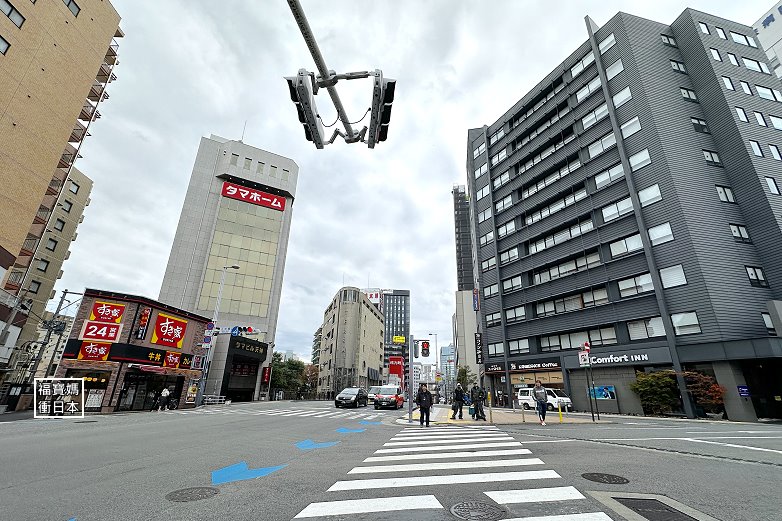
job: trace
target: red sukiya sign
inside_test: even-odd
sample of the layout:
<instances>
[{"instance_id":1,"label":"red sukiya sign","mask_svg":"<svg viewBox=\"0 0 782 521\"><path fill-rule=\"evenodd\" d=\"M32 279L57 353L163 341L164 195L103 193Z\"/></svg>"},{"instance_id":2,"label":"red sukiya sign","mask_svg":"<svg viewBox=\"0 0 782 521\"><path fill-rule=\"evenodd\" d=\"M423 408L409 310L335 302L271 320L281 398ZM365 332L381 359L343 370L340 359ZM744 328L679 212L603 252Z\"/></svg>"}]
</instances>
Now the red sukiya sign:
<instances>
[{"instance_id":1,"label":"red sukiya sign","mask_svg":"<svg viewBox=\"0 0 782 521\"><path fill-rule=\"evenodd\" d=\"M93 321L119 323L120 323L124 314L125 304L121 304L98 301L94 301L89 320Z\"/></svg>"},{"instance_id":2,"label":"red sukiya sign","mask_svg":"<svg viewBox=\"0 0 782 521\"><path fill-rule=\"evenodd\" d=\"M235 199L281 211L285 210L286 199L283 197L224 181L221 194L222 196Z\"/></svg>"}]
</instances>

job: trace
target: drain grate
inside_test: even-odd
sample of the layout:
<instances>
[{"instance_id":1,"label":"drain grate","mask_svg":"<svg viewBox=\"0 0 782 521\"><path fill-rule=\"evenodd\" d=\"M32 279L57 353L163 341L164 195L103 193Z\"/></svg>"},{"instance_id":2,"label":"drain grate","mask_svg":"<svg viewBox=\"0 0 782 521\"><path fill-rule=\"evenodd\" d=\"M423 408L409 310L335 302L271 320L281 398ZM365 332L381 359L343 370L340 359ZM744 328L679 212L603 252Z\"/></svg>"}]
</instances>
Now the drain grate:
<instances>
[{"instance_id":1,"label":"drain grate","mask_svg":"<svg viewBox=\"0 0 782 521\"><path fill-rule=\"evenodd\" d=\"M506 512L504 509L488 503L477 501L465 501L452 506L450 512L457 518L468 521L493 521L498 520L505 516Z\"/></svg>"},{"instance_id":2,"label":"drain grate","mask_svg":"<svg viewBox=\"0 0 782 521\"><path fill-rule=\"evenodd\" d=\"M585 473L580 475L585 479L595 482L606 484L626 484L630 481L621 476L611 474L601 473Z\"/></svg>"},{"instance_id":3,"label":"drain grate","mask_svg":"<svg viewBox=\"0 0 782 521\"><path fill-rule=\"evenodd\" d=\"M171 492L165 496L167 500L174 502L187 502L196 501L209 498L219 493L219 489L211 487L195 487L191 488L182 489Z\"/></svg>"},{"instance_id":4,"label":"drain grate","mask_svg":"<svg viewBox=\"0 0 782 521\"><path fill-rule=\"evenodd\" d=\"M678 510L655 499L628 498L614 497L616 501L637 513L650 521L698 521L698 520Z\"/></svg>"}]
</instances>

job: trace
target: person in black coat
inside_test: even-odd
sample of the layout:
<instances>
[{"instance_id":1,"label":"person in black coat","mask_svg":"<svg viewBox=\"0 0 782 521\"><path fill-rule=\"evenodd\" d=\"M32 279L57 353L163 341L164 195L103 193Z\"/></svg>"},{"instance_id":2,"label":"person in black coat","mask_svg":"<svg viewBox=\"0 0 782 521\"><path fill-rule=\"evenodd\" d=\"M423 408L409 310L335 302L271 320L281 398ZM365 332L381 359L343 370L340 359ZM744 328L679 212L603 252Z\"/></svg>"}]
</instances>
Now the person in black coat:
<instances>
[{"instance_id":1,"label":"person in black coat","mask_svg":"<svg viewBox=\"0 0 782 521\"><path fill-rule=\"evenodd\" d=\"M453 404L452 409L453 413L450 419L455 419L458 411L459 419L463 419L464 392L460 383L457 383L456 388L453 393Z\"/></svg>"},{"instance_id":2,"label":"person in black coat","mask_svg":"<svg viewBox=\"0 0 782 521\"><path fill-rule=\"evenodd\" d=\"M473 415L473 419L478 420L482 420L486 421L486 419L483 407L483 403L486 397L485 391L480 387L476 383L470 392L475 414Z\"/></svg>"},{"instance_id":3,"label":"person in black coat","mask_svg":"<svg viewBox=\"0 0 782 521\"><path fill-rule=\"evenodd\" d=\"M433 402L432 396L425 383L421 383L415 399L415 402L418 406L420 410L420 424L422 428L425 424L429 428L430 416L430 412Z\"/></svg>"}]
</instances>

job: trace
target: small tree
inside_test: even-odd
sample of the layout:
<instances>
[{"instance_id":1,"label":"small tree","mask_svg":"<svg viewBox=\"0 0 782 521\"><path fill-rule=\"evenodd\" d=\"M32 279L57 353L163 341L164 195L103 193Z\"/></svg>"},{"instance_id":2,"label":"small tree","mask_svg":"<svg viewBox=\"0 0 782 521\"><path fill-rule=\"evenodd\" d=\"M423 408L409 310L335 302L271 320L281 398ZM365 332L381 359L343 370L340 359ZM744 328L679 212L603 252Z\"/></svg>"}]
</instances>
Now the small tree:
<instances>
[{"instance_id":1,"label":"small tree","mask_svg":"<svg viewBox=\"0 0 782 521\"><path fill-rule=\"evenodd\" d=\"M477 383L477 375L471 372L471 369L467 366L459 366L457 374L457 382L461 384L463 388L468 389Z\"/></svg>"},{"instance_id":2,"label":"small tree","mask_svg":"<svg viewBox=\"0 0 782 521\"><path fill-rule=\"evenodd\" d=\"M714 413L723 411L724 400L723 398L726 391L725 387L719 385L714 377L694 371L687 371L683 373L687 388L698 406L702 407L704 411Z\"/></svg>"},{"instance_id":3,"label":"small tree","mask_svg":"<svg viewBox=\"0 0 782 521\"><path fill-rule=\"evenodd\" d=\"M679 394L675 377L675 372L671 370L665 370L648 373L638 373L636 381L630 384L630 389L639 396L642 405L645 411L649 411L654 414L661 414L669 412L680 405Z\"/></svg>"}]
</instances>

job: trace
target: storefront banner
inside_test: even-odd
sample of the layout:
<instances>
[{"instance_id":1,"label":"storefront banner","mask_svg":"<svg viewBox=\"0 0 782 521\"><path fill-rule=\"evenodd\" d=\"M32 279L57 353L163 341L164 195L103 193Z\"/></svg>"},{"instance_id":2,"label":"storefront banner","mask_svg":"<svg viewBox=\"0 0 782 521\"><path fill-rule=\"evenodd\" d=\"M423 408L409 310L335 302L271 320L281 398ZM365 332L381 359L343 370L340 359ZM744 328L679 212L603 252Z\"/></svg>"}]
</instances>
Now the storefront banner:
<instances>
[{"instance_id":1,"label":"storefront banner","mask_svg":"<svg viewBox=\"0 0 782 521\"><path fill-rule=\"evenodd\" d=\"M80 360L97 361L106 361L108 358L112 344L108 343L92 342L82 342L77 358Z\"/></svg>"},{"instance_id":2,"label":"storefront banner","mask_svg":"<svg viewBox=\"0 0 782 521\"><path fill-rule=\"evenodd\" d=\"M613 349L607 352L595 353L594 348L589 355L589 362L593 369L605 366L643 366L669 364L671 363L670 353L667 347L651 347L640 349ZM580 364L578 351L564 355L564 364L566 369L580 369Z\"/></svg>"},{"instance_id":3,"label":"storefront banner","mask_svg":"<svg viewBox=\"0 0 782 521\"><path fill-rule=\"evenodd\" d=\"M264 366L262 370L262 383L267 385L270 381L270 376L271 370L270 366Z\"/></svg>"},{"instance_id":4,"label":"storefront banner","mask_svg":"<svg viewBox=\"0 0 782 521\"><path fill-rule=\"evenodd\" d=\"M205 358L204 356L198 355L194 355L192 359L191 365L190 368L199 370L203 369L203 365Z\"/></svg>"},{"instance_id":5,"label":"storefront banner","mask_svg":"<svg viewBox=\"0 0 782 521\"><path fill-rule=\"evenodd\" d=\"M112 303L100 301L94 301L90 316L90 320L95 321L121 324L126 305L122 304Z\"/></svg>"},{"instance_id":6,"label":"storefront banner","mask_svg":"<svg viewBox=\"0 0 782 521\"><path fill-rule=\"evenodd\" d=\"M285 197L278 196L258 190L224 181L221 194L222 196L270 208L275 210L282 211L285 209L286 200Z\"/></svg>"},{"instance_id":7,"label":"storefront banner","mask_svg":"<svg viewBox=\"0 0 782 521\"><path fill-rule=\"evenodd\" d=\"M492 363L488 363L484 365L485 373L504 373L506 368L505 363L503 362L496 362Z\"/></svg>"},{"instance_id":8,"label":"storefront banner","mask_svg":"<svg viewBox=\"0 0 782 521\"><path fill-rule=\"evenodd\" d=\"M87 321L85 320L78 338L81 340L89 340L107 343L113 343L118 342L123 326L122 324L118 324L95 321Z\"/></svg>"},{"instance_id":9,"label":"storefront banner","mask_svg":"<svg viewBox=\"0 0 782 521\"><path fill-rule=\"evenodd\" d=\"M514 371L519 372L531 371L552 370L561 369L561 365L558 359L550 359L546 360L525 362L509 362L508 365L509 371L514 372Z\"/></svg>"},{"instance_id":10,"label":"storefront banner","mask_svg":"<svg viewBox=\"0 0 782 521\"><path fill-rule=\"evenodd\" d=\"M257 354L259 356L253 356L254 359L262 361L266 359L268 347L267 343L251 339L233 335L229 341L229 350L238 349L251 353Z\"/></svg>"},{"instance_id":11,"label":"storefront banner","mask_svg":"<svg viewBox=\"0 0 782 521\"><path fill-rule=\"evenodd\" d=\"M168 351L164 359L163 367L173 368L177 368L179 365L181 353L177 352L172 352Z\"/></svg>"},{"instance_id":12,"label":"storefront banner","mask_svg":"<svg viewBox=\"0 0 782 521\"><path fill-rule=\"evenodd\" d=\"M482 333L475 333L475 346L476 362L479 366L483 364L483 346Z\"/></svg>"},{"instance_id":13,"label":"storefront banner","mask_svg":"<svg viewBox=\"0 0 782 521\"><path fill-rule=\"evenodd\" d=\"M190 369L192 364L193 356L188 354L181 353L181 355L179 363L179 368L182 369Z\"/></svg>"},{"instance_id":14,"label":"storefront banner","mask_svg":"<svg viewBox=\"0 0 782 521\"><path fill-rule=\"evenodd\" d=\"M154 344L177 348L181 349L186 331L187 321L162 313L158 313L151 341Z\"/></svg>"},{"instance_id":15,"label":"storefront banner","mask_svg":"<svg viewBox=\"0 0 782 521\"><path fill-rule=\"evenodd\" d=\"M152 309L151 307L144 307L141 312L138 323L138 327L136 331L136 339L142 340L145 338Z\"/></svg>"}]
</instances>

